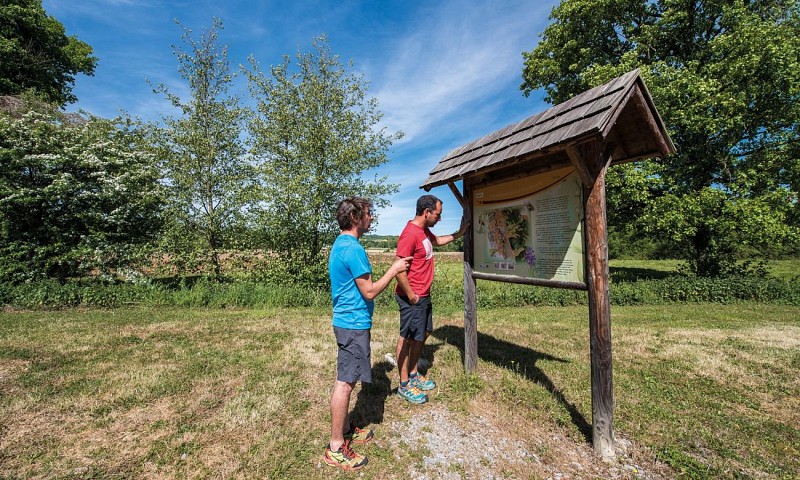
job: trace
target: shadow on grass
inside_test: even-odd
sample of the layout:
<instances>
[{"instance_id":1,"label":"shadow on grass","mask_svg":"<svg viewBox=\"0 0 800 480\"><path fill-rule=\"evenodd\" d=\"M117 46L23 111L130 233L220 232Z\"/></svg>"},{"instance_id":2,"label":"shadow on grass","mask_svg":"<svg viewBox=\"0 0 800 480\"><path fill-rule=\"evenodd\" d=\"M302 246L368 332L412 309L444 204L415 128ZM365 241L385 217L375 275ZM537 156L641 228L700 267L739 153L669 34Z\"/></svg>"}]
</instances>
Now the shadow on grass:
<instances>
[{"instance_id":1,"label":"shadow on grass","mask_svg":"<svg viewBox=\"0 0 800 480\"><path fill-rule=\"evenodd\" d=\"M592 440L592 427L576 406L567 399L563 393L536 364L539 360L554 361L564 363L569 361L546 354L478 332L478 355L481 360L489 362L525 377L529 380L542 386L560 403L570 416L572 422L590 444ZM457 347L461 352L462 364L464 359L464 328L447 325L438 328L432 333L434 337Z\"/></svg>"},{"instance_id":2,"label":"shadow on grass","mask_svg":"<svg viewBox=\"0 0 800 480\"><path fill-rule=\"evenodd\" d=\"M363 383L350 415L352 420L357 426L362 427L368 424L379 424L383 422L386 399L391 395L396 393L399 374L395 365L384 360L372 365L372 383ZM443 345L443 343L431 345L426 343L418 361L418 371L425 376L434 362L435 351ZM396 387L392 388L392 377Z\"/></svg>"},{"instance_id":3,"label":"shadow on grass","mask_svg":"<svg viewBox=\"0 0 800 480\"><path fill-rule=\"evenodd\" d=\"M392 392L391 381L388 375L395 367L387 361L382 361L373 365L372 370L372 383L362 383L355 403L350 414L351 421L360 427L370 424L379 424L383 422L386 399Z\"/></svg>"}]
</instances>

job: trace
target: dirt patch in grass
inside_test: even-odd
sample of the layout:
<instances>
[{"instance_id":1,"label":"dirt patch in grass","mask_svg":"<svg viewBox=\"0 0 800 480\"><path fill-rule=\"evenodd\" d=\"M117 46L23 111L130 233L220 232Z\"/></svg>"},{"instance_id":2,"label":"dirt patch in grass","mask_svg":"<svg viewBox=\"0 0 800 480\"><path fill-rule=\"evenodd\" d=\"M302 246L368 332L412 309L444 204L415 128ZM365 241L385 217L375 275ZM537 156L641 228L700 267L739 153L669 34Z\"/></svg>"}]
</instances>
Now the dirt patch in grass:
<instances>
[{"instance_id":1,"label":"dirt patch in grass","mask_svg":"<svg viewBox=\"0 0 800 480\"><path fill-rule=\"evenodd\" d=\"M406 421L393 421L389 424L392 448L397 450L413 448L421 457L421 461L408 466L408 477L420 480L428 479L495 478L541 478L562 479L587 478L628 479L658 479L671 478L672 473L668 468L654 460L647 450L618 437L617 461L603 462L597 458L590 445L576 443L551 425L535 424L500 410L496 404L481 402L472 402L468 413L455 413L440 405L425 407Z\"/></svg>"}]
</instances>

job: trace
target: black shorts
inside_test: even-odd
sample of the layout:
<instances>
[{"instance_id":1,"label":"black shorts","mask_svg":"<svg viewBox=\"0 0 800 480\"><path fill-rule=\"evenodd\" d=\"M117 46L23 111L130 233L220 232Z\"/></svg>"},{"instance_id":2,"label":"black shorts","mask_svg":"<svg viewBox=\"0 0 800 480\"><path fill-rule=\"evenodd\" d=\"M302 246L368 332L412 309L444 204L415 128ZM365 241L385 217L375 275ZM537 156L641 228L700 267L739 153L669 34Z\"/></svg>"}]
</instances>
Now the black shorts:
<instances>
[{"instance_id":1,"label":"black shorts","mask_svg":"<svg viewBox=\"0 0 800 480\"><path fill-rule=\"evenodd\" d=\"M400 313L400 337L420 341L425 341L426 332L432 332L433 328L432 317L432 305L430 296L420 297L418 303L414 305L410 304L407 297L394 294L399 307Z\"/></svg>"},{"instance_id":2,"label":"black shorts","mask_svg":"<svg viewBox=\"0 0 800 480\"><path fill-rule=\"evenodd\" d=\"M371 330L367 329L359 330L339 328L340 327L333 327L338 346L337 371L337 380L348 383L352 383L359 381L366 383L371 383L371 352L370 348Z\"/></svg>"}]
</instances>

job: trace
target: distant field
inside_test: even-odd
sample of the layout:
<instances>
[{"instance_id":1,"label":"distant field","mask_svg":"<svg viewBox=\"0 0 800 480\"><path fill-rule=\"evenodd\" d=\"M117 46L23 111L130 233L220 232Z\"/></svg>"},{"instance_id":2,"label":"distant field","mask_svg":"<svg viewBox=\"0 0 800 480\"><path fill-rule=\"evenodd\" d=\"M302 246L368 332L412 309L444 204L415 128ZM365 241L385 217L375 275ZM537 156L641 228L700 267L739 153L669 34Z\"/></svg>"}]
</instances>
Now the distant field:
<instances>
[{"instance_id":1,"label":"distant field","mask_svg":"<svg viewBox=\"0 0 800 480\"><path fill-rule=\"evenodd\" d=\"M659 278L676 273L679 267L686 262L679 260L623 260L615 259L609 261L610 272L613 278L615 272L639 272L643 278ZM792 259L788 260L771 260L767 262L769 275L775 278L789 280L800 277L800 259ZM463 262L463 254L459 252L435 252L437 262L444 264ZM370 256L380 261L393 257L392 252L380 252L376 250L370 252Z\"/></svg>"}]
</instances>

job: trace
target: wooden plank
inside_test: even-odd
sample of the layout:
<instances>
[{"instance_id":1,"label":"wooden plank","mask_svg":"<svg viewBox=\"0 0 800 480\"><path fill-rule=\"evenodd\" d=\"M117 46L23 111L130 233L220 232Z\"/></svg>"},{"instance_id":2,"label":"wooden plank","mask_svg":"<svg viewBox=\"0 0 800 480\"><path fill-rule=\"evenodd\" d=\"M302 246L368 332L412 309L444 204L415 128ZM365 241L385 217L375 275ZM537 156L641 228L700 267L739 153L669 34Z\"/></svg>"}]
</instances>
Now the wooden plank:
<instances>
[{"instance_id":1,"label":"wooden plank","mask_svg":"<svg viewBox=\"0 0 800 480\"><path fill-rule=\"evenodd\" d=\"M592 185L584 189L585 197L585 238L587 254L587 278L589 307L589 326L591 369L592 420L593 430L592 440L595 453L606 460L615 458L613 417L614 409L610 316L610 304L608 278L608 257L606 219L605 176L609 162L605 156L599 141L584 143L580 148L580 154L593 177Z\"/></svg>"},{"instance_id":2,"label":"wooden plank","mask_svg":"<svg viewBox=\"0 0 800 480\"><path fill-rule=\"evenodd\" d=\"M489 186L503 183L531 176L556 170L570 166L569 160L565 157L554 159L540 164L533 159L520 160L519 167L512 169L505 167L494 171L486 172L482 172L480 176L473 181L474 188L483 188Z\"/></svg>"},{"instance_id":3,"label":"wooden plank","mask_svg":"<svg viewBox=\"0 0 800 480\"><path fill-rule=\"evenodd\" d=\"M676 152L673 145L666 139L664 133L658 124L653 113L650 109L647 101L642 93L641 89L637 88L632 98L633 103L637 108L641 115L644 122L649 128L653 132L653 136L663 156Z\"/></svg>"},{"instance_id":4,"label":"wooden plank","mask_svg":"<svg viewBox=\"0 0 800 480\"><path fill-rule=\"evenodd\" d=\"M473 271L472 276L475 279L521 284L557 288L580 290L587 291L587 284L580 282L571 282L547 279L529 278L510 275L495 274Z\"/></svg>"},{"instance_id":5,"label":"wooden plank","mask_svg":"<svg viewBox=\"0 0 800 480\"><path fill-rule=\"evenodd\" d=\"M591 187L593 183L593 178L585 162L579 149L574 145L570 145L565 149L572 164L575 168L580 178L584 188Z\"/></svg>"},{"instance_id":6,"label":"wooden plank","mask_svg":"<svg viewBox=\"0 0 800 480\"><path fill-rule=\"evenodd\" d=\"M464 273L463 277L464 291L464 367L466 372L471 373L475 371L478 363L477 326L477 312L476 281L473 277L474 255L474 227L470 226L464 236ZM472 217L472 190L471 182L465 178L463 185L464 195L464 213L471 221Z\"/></svg>"},{"instance_id":7,"label":"wooden plank","mask_svg":"<svg viewBox=\"0 0 800 480\"><path fill-rule=\"evenodd\" d=\"M517 124L517 128L514 130L516 131L529 128L533 126L539 122L543 116L545 112L541 112L522 121Z\"/></svg>"}]
</instances>

